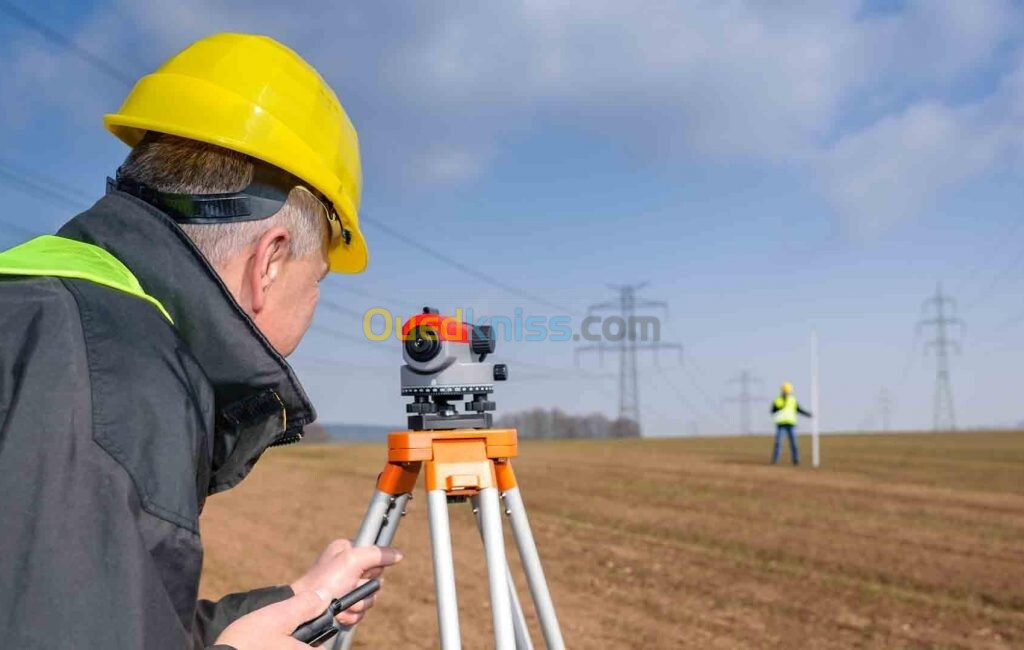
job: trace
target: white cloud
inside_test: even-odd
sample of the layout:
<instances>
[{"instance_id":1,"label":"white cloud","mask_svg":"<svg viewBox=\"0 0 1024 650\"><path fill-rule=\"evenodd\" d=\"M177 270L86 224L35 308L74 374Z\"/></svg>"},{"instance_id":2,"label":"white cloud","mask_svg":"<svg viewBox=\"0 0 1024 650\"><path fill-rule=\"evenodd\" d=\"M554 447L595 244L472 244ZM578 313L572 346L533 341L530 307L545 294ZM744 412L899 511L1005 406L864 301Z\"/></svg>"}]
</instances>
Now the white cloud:
<instances>
[{"instance_id":1,"label":"white cloud","mask_svg":"<svg viewBox=\"0 0 1024 650\"><path fill-rule=\"evenodd\" d=\"M1003 79L996 91L983 99L964 106L953 106L930 100L915 103L839 140L822 155L820 178L826 195L837 211L846 231L856 238L875 237L895 223L921 215L956 188L1001 164L1019 162L1024 155L1024 63L1023 58L1017 67Z\"/></svg>"},{"instance_id":2,"label":"white cloud","mask_svg":"<svg viewBox=\"0 0 1024 650\"><path fill-rule=\"evenodd\" d=\"M944 190L957 185L983 171L994 161L1000 144L986 125L974 123L967 111L957 111L933 102L925 102L911 106L900 114L887 117L861 131L841 139L825 156L823 182L827 196L838 212L845 230L856 238L876 237L897 221L916 216L932 205Z\"/></svg>"}]
</instances>

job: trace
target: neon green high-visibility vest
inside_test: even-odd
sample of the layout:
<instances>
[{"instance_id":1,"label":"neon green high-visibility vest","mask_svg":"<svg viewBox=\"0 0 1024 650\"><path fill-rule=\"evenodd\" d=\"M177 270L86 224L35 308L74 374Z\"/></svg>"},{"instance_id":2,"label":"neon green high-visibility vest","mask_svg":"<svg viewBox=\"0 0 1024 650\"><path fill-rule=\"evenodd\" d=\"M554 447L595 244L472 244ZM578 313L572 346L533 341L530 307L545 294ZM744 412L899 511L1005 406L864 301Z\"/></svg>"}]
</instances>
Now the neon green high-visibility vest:
<instances>
[{"instance_id":1,"label":"neon green high-visibility vest","mask_svg":"<svg viewBox=\"0 0 1024 650\"><path fill-rule=\"evenodd\" d=\"M798 404L796 398L792 395L776 397L774 404L778 409L774 414L774 419L776 424L785 425L795 425L797 421L797 408Z\"/></svg>"},{"instance_id":2,"label":"neon green high-visibility vest","mask_svg":"<svg viewBox=\"0 0 1024 650\"><path fill-rule=\"evenodd\" d=\"M105 249L79 241L51 235L43 235L0 253L0 275L27 276L41 276L83 279L121 291L144 300L154 305L167 320L173 324L173 320L162 304L144 291L137 279L126 266Z\"/></svg>"}]
</instances>

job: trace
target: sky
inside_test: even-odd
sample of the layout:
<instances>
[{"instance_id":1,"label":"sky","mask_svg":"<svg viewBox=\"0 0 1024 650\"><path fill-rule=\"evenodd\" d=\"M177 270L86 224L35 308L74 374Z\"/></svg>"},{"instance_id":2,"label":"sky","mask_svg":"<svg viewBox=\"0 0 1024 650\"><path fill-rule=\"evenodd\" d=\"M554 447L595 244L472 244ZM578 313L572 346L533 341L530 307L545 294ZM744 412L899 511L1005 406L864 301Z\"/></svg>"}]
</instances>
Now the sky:
<instances>
[{"instance_id":1,"label":"sky","mask_svg":"<svg viewBox=\"0 0 1024 650\"><path fill-rule=\"evenodd\" d=\"M99 196L127 149L100 124L103 113L115 111L135 80L196 39L218 31L265 33L289 45L316 67L339 96L360 134L365 182L361 214L372 257L365 274L328 278L313 328L291 360L325 422L401 424L405 414L398 387L399 345L365 340L360 314L380 306L403 318L426 306L497 316L570 317L577 328L589 305L618 299L612 285L647 283L639 296L668 306L644 311L662 318L661 338L684 348L638 355L641 417L646 435L706 435L739 430L738 373L754 374L752 416L757 432L771 428L768 405L782 381L793 381L800 401L810 407L810 335L816 329L820 343L820 426L826 431L927 428L932 425L936 359L925 347L935 332L915 327L940 282L966 324L949 364L958 426L1010 426L1024 420L1018 375L1024 364L1024 227L1024 4L1008 0L692 2L527 0L519 2L136 2L49 2L46 12L23 0L9 0L0 7L0 246L12 246L35 232L51 232ZM574 341L499 341L496 360L509 363L511 378L495 395L500 415L539 406L616 416L619 406L618 356L577 353ZM11 5L47 29L49 36L12 17Z\"/></svg>"}]
</instances>

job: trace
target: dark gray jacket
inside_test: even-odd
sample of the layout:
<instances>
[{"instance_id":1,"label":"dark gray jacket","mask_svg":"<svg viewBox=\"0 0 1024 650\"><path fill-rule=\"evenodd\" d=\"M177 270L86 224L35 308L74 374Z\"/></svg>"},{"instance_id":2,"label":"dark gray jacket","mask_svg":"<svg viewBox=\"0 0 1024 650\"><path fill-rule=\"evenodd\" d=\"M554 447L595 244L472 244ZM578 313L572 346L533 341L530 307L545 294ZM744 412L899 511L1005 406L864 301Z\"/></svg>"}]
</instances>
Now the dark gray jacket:
<instances>
[{"instance_id":1,"label":"dark gray jacket","mask_svg":"<svg viewBox=\"0 0 1024 650\"><path fill-rule=\"evenodd\" d=\"M316 414L292 370L243 312L203 257L169 217L130 196L114 192L64 226L58 234L106 248L135 274L145 291L163 304L175 322L173 327L150 302L85 280L0 276L0 646L6 648L179 649L209 645L230 621L254 609L291 596L289 587L277 587L229 596L216 603L196 600L203 556L198 521L206 496L238 484L267 447L297 440Z\"/></svg>"}]
</instances>

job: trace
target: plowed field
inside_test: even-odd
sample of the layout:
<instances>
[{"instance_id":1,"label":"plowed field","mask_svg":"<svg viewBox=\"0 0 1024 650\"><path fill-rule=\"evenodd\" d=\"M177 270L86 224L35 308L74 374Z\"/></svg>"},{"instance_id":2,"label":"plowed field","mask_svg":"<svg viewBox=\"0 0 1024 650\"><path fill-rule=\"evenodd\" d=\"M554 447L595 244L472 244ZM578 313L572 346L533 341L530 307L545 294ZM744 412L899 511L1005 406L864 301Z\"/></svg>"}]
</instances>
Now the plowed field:
<instances>
[{"instance_id":1,"label":"plowed field","mask_svg":"<svg viewBox=\"0 0 1024 650\"><path fill-rule=\"evenodd\" d=\"M1024 648L1024 432L824 437L821 469L765 465L771 441L763 437L664 440L524 442L515 464L569 648L912 647ZM242 486L209 500L202 524L207 553L202 587L203 597L288 581L303 571L331 538L354 535L386 453L381 445L296 446L269 451ZM377 605L359 629L356 648L429 648L438 645L424 496L418 492L394 542L407 558L388 574ZM452 505L451 514L464 648L493 646L481 544L467 505ZM809 440L801 440L803 452L809 458ZM529 602L522 580L519 594Z\"/></svg>"}]
</instances>

